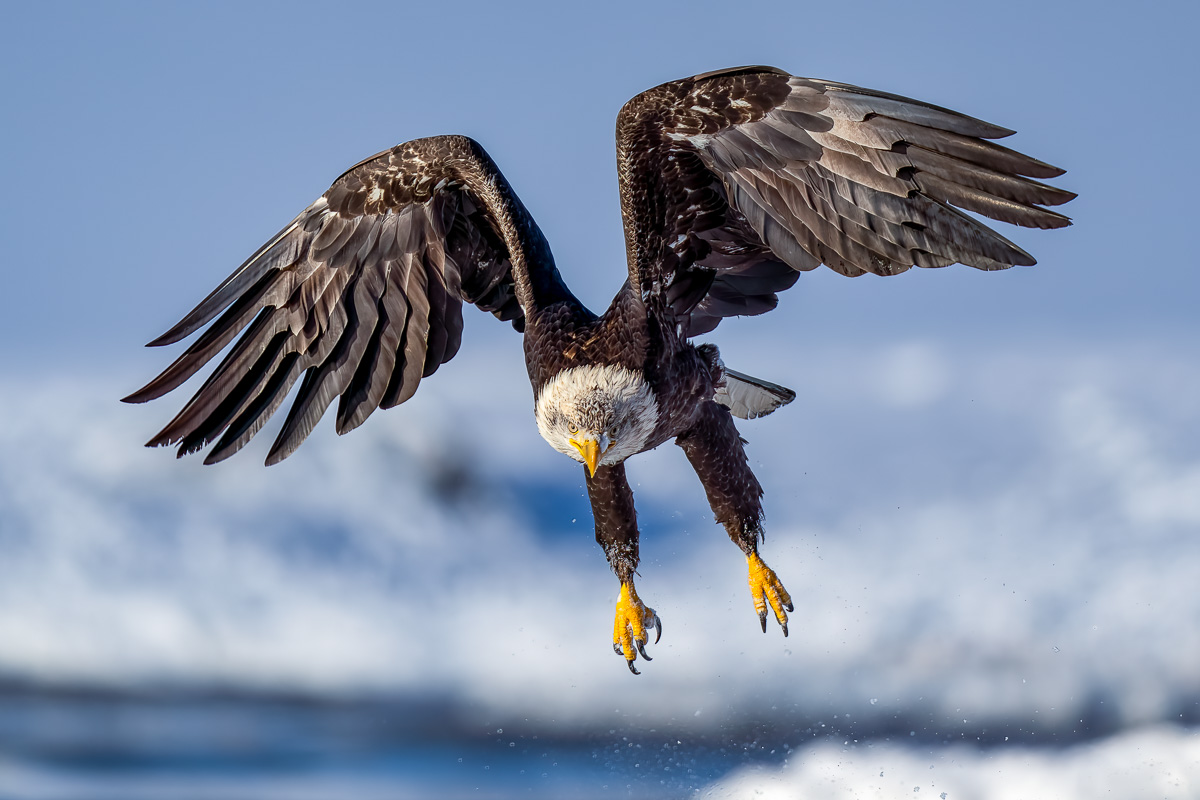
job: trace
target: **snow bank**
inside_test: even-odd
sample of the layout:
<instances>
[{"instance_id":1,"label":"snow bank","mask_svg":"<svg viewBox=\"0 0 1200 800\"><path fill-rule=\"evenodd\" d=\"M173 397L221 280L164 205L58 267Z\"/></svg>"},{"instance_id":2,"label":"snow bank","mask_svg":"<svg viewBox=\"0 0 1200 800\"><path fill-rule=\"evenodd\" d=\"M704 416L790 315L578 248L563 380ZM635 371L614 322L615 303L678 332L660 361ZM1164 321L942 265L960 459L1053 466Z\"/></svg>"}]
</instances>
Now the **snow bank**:
<instances>
[{"instance_id":1,"label":"snow bank","mask_svg":"<svg viewBox=\"0 0 1200 800\"><path fill-rule=\"evenodd\" d=\"M1151 727L1064 749L1000 748L980 750L961 745L921 748L890 744L851 746L828 743L794 752L782 769L750 767L734 772L698 794L704 798L771 800L818 797L828 800L891 800L902 797L948 800L1021 800L1038 797L1059 800L1094 800L1099 797L1118 797L1124 800L1179 800L1196 797L1200 790L1200 734L1170 727Z\"/></svg>"}]
</instances>

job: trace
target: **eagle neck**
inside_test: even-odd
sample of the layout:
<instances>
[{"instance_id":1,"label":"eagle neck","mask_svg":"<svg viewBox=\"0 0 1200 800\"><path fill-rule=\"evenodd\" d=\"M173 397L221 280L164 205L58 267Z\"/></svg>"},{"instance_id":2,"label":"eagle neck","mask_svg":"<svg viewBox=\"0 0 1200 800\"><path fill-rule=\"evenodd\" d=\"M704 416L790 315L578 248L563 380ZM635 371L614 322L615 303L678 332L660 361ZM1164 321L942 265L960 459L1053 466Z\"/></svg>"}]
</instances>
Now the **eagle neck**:
<instances>
[{"instance_id":1,"label":"eagle neck","mask_svg":"<svg viewBox=\"0 0 1200 800\"><path fill-rule=\"evenodd\" d=\"M529 213L485 150L472 140L468 140L472 149L472 157L460 160L457 166L462 181L491 215L508 252L516 297L528 320L540 309L555 302L567 302L579 306L578 300L570 293L557 270L549 244Z\"/></svg>"},{"instance_id":2,"label":"eagle neck","mask_svg":"<svg viewBox=\"0 0 1200 800\"><path fill-rule=\"evenodd\" d=\"M645 371L648 358L653 350L641 304L622 290L602 316L596 317L581 306L567 303L557 303L542 309L527 321L525 336L526 363L535 393L559 373L576 367L596 365L615 365L640 373Z\"/></svg>"}]
</instances>

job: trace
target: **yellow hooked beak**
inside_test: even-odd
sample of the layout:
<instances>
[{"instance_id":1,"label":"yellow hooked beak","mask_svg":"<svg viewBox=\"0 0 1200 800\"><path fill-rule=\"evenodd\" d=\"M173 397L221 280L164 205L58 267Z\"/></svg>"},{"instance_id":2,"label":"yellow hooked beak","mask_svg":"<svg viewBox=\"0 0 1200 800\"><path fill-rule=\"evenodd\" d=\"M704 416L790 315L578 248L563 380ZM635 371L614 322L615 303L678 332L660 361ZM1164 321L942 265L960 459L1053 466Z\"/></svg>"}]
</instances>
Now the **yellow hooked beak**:
<instances>
[{"instance_id":1,"label":"yellow hooked beak","mask_svg":"<svg viewBox=\"0 0 1200 800\"><path fill-rule=\"evenodd\" d=\"M580 441L571 438L569 442L580 454L589 471L589 476L593 478L597 468L599 459L601 455L599 443L596 439L587 439Z\"/></svg>"}]
</instances>

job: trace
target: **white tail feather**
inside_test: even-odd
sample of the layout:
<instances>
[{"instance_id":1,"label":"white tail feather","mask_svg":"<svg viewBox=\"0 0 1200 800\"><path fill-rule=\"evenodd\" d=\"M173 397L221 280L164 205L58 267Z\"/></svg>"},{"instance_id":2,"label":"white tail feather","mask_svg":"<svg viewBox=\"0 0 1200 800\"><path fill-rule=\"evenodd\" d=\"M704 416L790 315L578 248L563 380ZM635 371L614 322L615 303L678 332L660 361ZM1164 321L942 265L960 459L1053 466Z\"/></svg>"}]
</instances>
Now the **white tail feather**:
<instances>
[{"instance_id":1,"label":"white tail feather","mask_svg":"<svg viewBox=\"0 0 1200 800\"><path fill-rule=\"evenodd\" d=\"M785 387L724 368L725 385L717 390L713 399L719 404L727 407L734 416L743 419L753 419L765 416L778 408L791 402L796 397L795 392Z\"/></svg>"}]
</instances>

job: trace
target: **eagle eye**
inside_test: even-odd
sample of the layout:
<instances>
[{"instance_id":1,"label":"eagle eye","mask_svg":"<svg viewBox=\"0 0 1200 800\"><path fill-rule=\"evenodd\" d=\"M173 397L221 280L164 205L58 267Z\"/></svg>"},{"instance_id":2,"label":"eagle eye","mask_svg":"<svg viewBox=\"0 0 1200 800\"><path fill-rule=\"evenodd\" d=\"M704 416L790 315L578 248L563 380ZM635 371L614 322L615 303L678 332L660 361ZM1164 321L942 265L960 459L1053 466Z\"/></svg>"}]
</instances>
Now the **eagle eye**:
<instances>
[{"instance_id":1,"label":"eagle eye","mask_svg":"<svg viewBox=\"0 0 1200 800\"><path fill-rule=\"evenodd\" d=\"M578 433L579 429L577 425L573 422L568 422L568 430L571 435Z\"/></svg>"}]
</instances>

